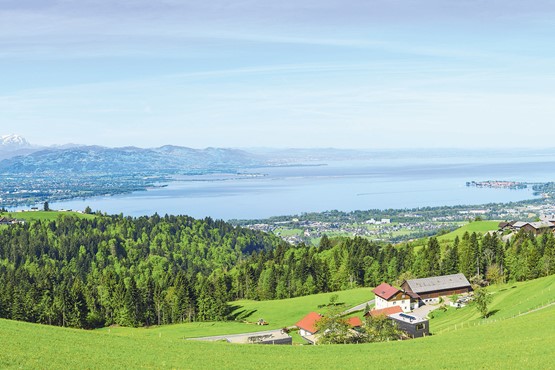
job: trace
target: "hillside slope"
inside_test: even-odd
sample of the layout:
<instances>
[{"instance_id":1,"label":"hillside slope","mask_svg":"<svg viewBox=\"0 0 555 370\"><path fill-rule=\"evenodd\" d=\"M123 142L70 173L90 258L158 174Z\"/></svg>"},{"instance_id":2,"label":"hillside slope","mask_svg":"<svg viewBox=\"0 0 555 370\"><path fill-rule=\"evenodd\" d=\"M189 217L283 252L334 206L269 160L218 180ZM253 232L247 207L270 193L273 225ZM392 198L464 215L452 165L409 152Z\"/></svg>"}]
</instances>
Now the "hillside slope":
<instances>
[{"instance_id":1,"label":"hillside slope","mask_svg":"<svg viewBox=\"0 0 555 370\"><path fill-rule=\"evenodd\" d=\"M552 330L555 325L555 305L549 308L510 320L460 330L441 335L410 341L355 345L309 346L263 346L197 342L154 336L148 338L129 336L116 336L106 332L91 332L10 321L0 320L0 344L3 350L0 354L0 368L7 368L182 368L229 368L258 369L264 364L277 368L292 368L304 363L303 367L312 369L333 368L368 368L371 363L373 368L404 368L409 358L412 368L549 368L555 361L555 356L552 350L555 346L555 337Z\"/></svg>"},{"instance_id":2,"label":"hillside slope","mask_svg":"<svg viewBox=\"0 0 555 370\"><path fill-rule=\"evenodd\" d=\"M312 369L333 368L397 368L406 367L409 360L411 368L537 368L547 369L555 363L555 355L552 350L555 346L555 304L517 317L498 321L492 321L416 340L358 345L302 346L273 346L235 345L213 342L209 343L189 341L178 335L179 325L173 327L173 332L167 331L170 327L146 329L125 329L124 333L112 328L99 331L87 331L54 327L4 320L0 320L0 368L210 368L235 368L254 369L270 365L274 368L293 368L302 363L304 368ZM544 287L542 295L522 305L523 310L534 308L538 302L548 300L554 296L549 288L553 285L554 276L525 283L519 284L515 290L528 291ZM500 292L492 306L509 304L516 296L508 293L504 296ZM274 301L276 311L283 302ZM475 310L470 306L468 312ZM465 312L460 310L454 314Z\"/></svg>"}]
</instances>

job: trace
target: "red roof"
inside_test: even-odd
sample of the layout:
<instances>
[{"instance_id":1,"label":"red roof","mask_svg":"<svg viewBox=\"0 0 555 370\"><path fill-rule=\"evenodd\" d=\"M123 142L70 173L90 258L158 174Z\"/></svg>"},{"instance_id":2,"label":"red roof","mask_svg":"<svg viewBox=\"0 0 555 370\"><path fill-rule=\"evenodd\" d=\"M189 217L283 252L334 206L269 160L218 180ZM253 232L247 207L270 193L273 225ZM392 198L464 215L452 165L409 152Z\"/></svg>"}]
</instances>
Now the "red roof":
<instances>
[{"instance_id":1,"label":"red roof","mask_svg":"<svg viewBox=\"0 0 555 370\"><path fill-rule=\"evenodd\" d=\"M362 326L362 320L358 317L352 317L348 319L348 322L351 327L358 327Z\"/></svg>"},{"instance_id":2,"label":"red roof","mask_svg":"<svg viewBox=\"0 0 555 370\"><path fill-rule=\"evenodd\" d=\"M369 314L373 317L376 317L382 315L388 316L394 314L398 313L402 313L403 311L400 306L392 306L394 307L390 307L381 309L375 309L368 312L367 315Z\"/></svg>"},{"instance_id":3,"label":"red roof","mask_svg":"<svg viewBox=\"0 0 555 370\"><path fill-rule=\"evenodd\" d=\"M311 312L298 322L296 324L297 327L313 334L317 332L316 324L322 317L321 315L315 312ZM352 327L358 327L362 326L362 320L358 317L352 317L348 319L348 324Z\"/></svg>"},{"instance_id":4,"label":"red roof","mask_svg":"<svg viewBox=\"0 0 555 370\"><path fill-rule=\"evenodd\" d=\"M386 283L382 283L373 290L372 292L376 295L386 300L388 300L393 296L399 292L400 290Z\"/></svg>"},{"instance_id":5,"label":"red roof","mask_svg":"<svg viewBox=\"0 0 555 370\"><path fill-rule=\"evenodd\" d=\"M315 312L311 312L303 318L298 322L297 321L296 326L300 329L302 329L311 333L316 333L317 331L315 324L320 320L322 316L319 314Z\"/></svg>"}]
</instances>

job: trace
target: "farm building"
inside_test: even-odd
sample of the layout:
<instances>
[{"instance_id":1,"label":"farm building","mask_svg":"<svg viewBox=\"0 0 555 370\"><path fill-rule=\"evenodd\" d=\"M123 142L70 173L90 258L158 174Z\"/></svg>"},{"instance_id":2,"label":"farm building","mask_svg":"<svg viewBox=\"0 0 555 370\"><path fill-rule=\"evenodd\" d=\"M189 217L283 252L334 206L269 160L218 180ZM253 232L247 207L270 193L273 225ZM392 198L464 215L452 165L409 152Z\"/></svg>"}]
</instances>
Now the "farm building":
<instances>
[{"instance_id":1,"label":"farm building","mask_svg":"<svg viewBox=\"0 0 555 370\"><path fill-rule=\"evenodd\" d=\"M316 324L322 317L321 315L315 312L311 312L295 324L299 329L299 334L303 337L314 335L317 331Z\"/></svg>"},{"instance_id":2,"label":"farm building","mask_svg":"<svg viewBox=\"0 0 555 370\"><path fill-rule=\"evenodd\" d=\"M383 283L378 286L372 291L375 295L375 309L382 309L390 307L399 306L405 312L409 312L411 309L411 296L406 292L402 290L396 288L386 283Z\"/></svg>"},{"instance_id":3,"label":"farm building","mask_svg":"<svg viewBox=\"0 0 555 370\"><path fill-rule=\"evenodd\" d=\"M299 333L303 339L307 340L310 344L316 344L318 340L318 330L316 326L317 322L322 319L323 316L315 312L311 312L295 324L299 329ZM348 319L349 326L352 328L356 328L362 326L362 320L358 317L352 317Z\"/></svg>"},{"instance_id":4,"label":"farm building","mask_svg":"<svg viewBox=\"0 0 555 370\"><path fill-rule=\"evenodd\" d=\"M287 345L292 345L292 337L288 334L286 330L277 330L271 330L262 332L258 332L238 334L234 334L215 336L195 338L189 338L189 340L202 341L221 341L225 340L229 343L242 344L264 344Z\"/></svg>"},{"instance_id":5,"label":"farm building","mask_svg":"<svg viewBox=\"0 0 555 370\"><path fill-rule=\"evenodd\" d=\"M381 309L373 309L367 312L364 316L366 317L370 316L372 317L376 317L382 315L388 316L392 314L399 313L403 313L403 311L400 306L392 306L394 307L389 307Z\"/></svg>"},{"instance_id":6,"label":"farm building","mask_svg":"<svg viewBox=\"0 0 555 370\"><path fill-rule=\"evenodd\" d=\"M463 294L472 291L472 287L462 272L457 274L417 279L405 280L401 286L407 294L418 295L422 303L439 303L439 298L442 296L449 296L455 294Z\"/></svg>"},{"instance_id":7,"label":"farm building","mask_svg":"<svg viewBox=\"0 0 555 370\"><path fill-rule=\"evenodd\" d=\"M536 222L517 221L505 222L501 222L499 225L499 230L503 231L506 230L510 230L516 232L521 231L529 232L533 233L537 235L555 229L555 221L547 220Z\"/></svg>"},{"instance_id":8,"label":"farm building","mask_svg":"<svg viewBox=\"0 0 555 370\"><path fill-rule=\"evenodd\" d=\"M409 336L413 338L423 337L424 336L429 335L429 321L417 316L405 314L399 306L395 306L382 309L375 309L368 312L365 316L377 317L383 315L396 322L398 328L404 332Z\"/></svg>"},{"instance_id":9,"label":"farm building","mask_svg":"<svg viewBox=\"0 0 555 370\"><path fill-rule=\"evenodd\" d=\"M404 313L396 313L388 315L390 319L396 321L397 327L411 337L414 338L425 337L423 336L429 335L429 320L416 316L412 315L408 315Z\"/></svg>"}]
</instances>

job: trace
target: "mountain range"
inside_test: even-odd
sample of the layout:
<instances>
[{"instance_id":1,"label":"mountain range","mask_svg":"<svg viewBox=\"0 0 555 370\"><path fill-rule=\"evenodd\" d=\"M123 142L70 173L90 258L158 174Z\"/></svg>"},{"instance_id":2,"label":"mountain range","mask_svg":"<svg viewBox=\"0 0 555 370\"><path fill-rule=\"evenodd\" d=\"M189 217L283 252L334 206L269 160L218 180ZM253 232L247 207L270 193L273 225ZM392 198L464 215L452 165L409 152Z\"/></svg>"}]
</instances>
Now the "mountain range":
<instances>
[{"instance_id":1,"label":"mountain range","mask_svg":"<svg viewBox=\"0 0 555 370\"><path fill-rule=\"evenodd\" d=\"M196 149L174 146L146 149L133 147L109 148L98 146L83 146L70 148L24 149L15 150L18 155L11 155L0 161L0 172L16 174L29 173L85 173L92 174L96 173L125 174L135 173L178 174L189 174L219 172L228 172L265 165L266 161L262 157L248 153L242 150L217 148Z\"/></svg>"},{"instance_id":2,"label":"mountain range","mask_svg":"<svg viewBox=\"0 0 555 370\"><path fill-rule=\"evenodd\" d=\"M216 148L196 149L185 147L168 145L156 148L148 148L128 147L112 148L100 146L81 146L73 144L45 147L31 145L25 138L14 134L1 136L0 147L0 173L9 174L61 174L74 173L94 175L99 173L106 174L153 174L157 175L178 174L200 174L218 172L234 172L255 167L288 165L295 164L309 164L334 158L339 159L362 157L369 154L355 150L323 149L273 149L255 148L246 150L226 148Z\"/></svg>"}]
</instances>

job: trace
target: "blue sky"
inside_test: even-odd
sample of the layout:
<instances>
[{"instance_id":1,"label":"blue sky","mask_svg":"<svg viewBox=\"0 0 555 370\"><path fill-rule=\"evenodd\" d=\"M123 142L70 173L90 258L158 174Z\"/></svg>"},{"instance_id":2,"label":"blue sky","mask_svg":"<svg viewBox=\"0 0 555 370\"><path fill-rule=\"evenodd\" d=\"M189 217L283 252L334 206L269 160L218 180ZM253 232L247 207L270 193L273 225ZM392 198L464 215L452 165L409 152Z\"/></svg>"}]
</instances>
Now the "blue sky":
<instances>
[{"instance_id":1,"label":"blue sky","mask_svg":"<svg viewBox=\"0 0 555 370\"><path fill-rule=\"evenodd\" d=\"M553 147L555 104L555 1L471 0L404 1L300 0L261 1L95 0L0 0L0 134L19 133L35 144L60 144L69 142L113 146L133 145L147 147L171 144L195 147L310 147L377 148L412 147Z\"/></svg>"}]
</instances>

